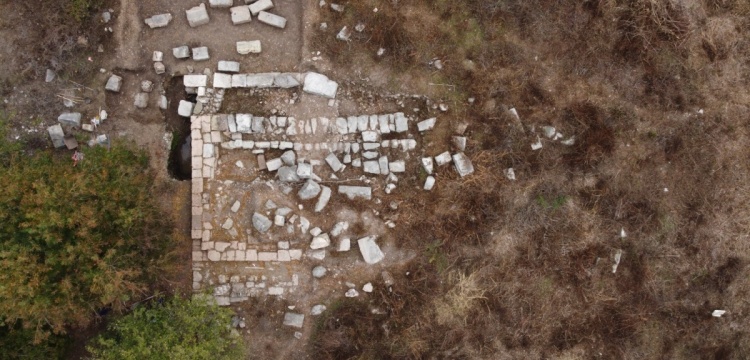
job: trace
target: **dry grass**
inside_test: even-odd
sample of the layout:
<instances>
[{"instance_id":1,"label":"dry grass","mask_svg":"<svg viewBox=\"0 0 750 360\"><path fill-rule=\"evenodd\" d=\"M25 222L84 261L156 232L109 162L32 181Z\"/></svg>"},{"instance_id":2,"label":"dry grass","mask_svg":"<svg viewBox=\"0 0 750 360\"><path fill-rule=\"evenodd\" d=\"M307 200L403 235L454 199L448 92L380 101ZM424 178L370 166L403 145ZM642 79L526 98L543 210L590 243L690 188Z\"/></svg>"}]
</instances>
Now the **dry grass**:
<instances>
[{"instance_id":1,"label":"dry grass","mask_svg":"<svg viewBox=\"0 0 750 360\"><path fill-rule=\"evenodd\" d=\"M384 323L360 323L353 333L373 336L359 345L363 349L381 348L387 358L479 358L743 359L750 350L748 313L750 247L748 243L750 133L746 130L750 71L745 57L750 53L750 6L746 1L714 0L464 1L416 1L400 4L370 0L361 9L377 6L395 17L424 13L423 33L404 32L413 46L408 71L433 71L416 65L439 56L448 64L438 75L458 85L457 93L477 98L477 102L446 121L469 120L470 151L477 172L469 178L442 177L432 198L411 197L400 206L405 215L399 243L423 254L409 267L423 269L424 282L399 285L399 295L430 306L403 306L390 317L388 333L373 331ZM569 147L544 139L544 149L534 152L529 147L544 125L553 125L565 135L576 135L576 145ZM519 127L506 112L509 107L516 107L523 123ZM514 166L518 181L507 181L501 171ZM718 320L709 315L713 309L727 309L730 314ZM370 19L354 4L349 18ZM618 272L612 273L614 253L623 252ZM447 136L432 137L433 147L447 146ZM431 43L443 38L455 51ZM360 51L369 44L355 41L351 51ZM380 299L378 305L390 309L394 303ZM629 235L618 237L621 228Z\"/></svg>"}]
</instances>

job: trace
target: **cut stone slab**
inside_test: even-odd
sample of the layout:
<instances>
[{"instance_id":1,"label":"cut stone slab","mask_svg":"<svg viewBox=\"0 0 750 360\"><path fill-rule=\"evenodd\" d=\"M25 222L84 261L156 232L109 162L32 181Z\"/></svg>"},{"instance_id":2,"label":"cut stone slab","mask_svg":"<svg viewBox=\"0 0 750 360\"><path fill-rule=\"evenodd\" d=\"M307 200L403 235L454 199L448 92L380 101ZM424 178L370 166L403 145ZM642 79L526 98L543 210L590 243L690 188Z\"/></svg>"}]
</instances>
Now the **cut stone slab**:
<instances>
[{"instance_id":1,"label":"cut stone slab","mask_svg":"<svg viewBox=\"0 0 750 360\"><path fill-rule=\"evenodd\" d=\"M183 78L183 82L185 87L203 87L207 86L207 83L208 77L205 75L189 74L191 75L184 75Z\"/></svg>"},{"instance_id":2,"label":"cut stone slab","mask_svg":"<svg viewBox=\"0 0 750 360\"><path fill-rule=\"evenodd\" d=\"M284 163L284 164L289 166L293 166L296 161L296 155L294 151L290 150L288 150L282 154L280 158Z\"/></svg>"},{"instance_id":3,"label":"cut stone slab","mask_svg":"<svg viewBox=\"0 0 750 360\"><path fill-rule=\"evenodd\" d=\"M145 24L149 26L151 29L158 28L166 27L172 20L172 16L169 12L164 14L159 14L145 19Z\"/></svg>"},{"instance_id":4,"label":"cut stone slab","mask_svg":"<svg viewBox=\"0 0 750 360\"><path fill-rule=\"evenodd\" d=\"M204 61L209 59L210 58L208 48L204 46L202 47L192 48L192 59L195 61Z\"/></svg>"},{"instance_id":5,"label":"cut stone slab","mask_svg":"<svg viewBox=\"0 0 750 360\"><path fill-rule=\"evenodd\" d=\"M330 80L324 75L318 73L310 72L305 77L303 88L303 92L304 91L311 94L323 96L332 99L336 97L336 93L339 85L335 82Z\"/></svg>"},{"instance_id":6,"label":"cut stone slab","mask_svg":"<svg viewBox=\"0 0 750 360\"><path fill-rule=\"evenodd\" d=\"M434 127L436 123L436 118L431 118L417 123L418 131L422 132L425 131L432 130Z\"/></svg>"},{"instance_id":7,"label":"cut stone slab","mask_svg":"<svg viewBox=\"0 0 750 360\"><path fill-rule=\"evenodd\" d=\"M453 144L459 152L460 151L464 151L466 147L467 142L467 138L466 137L458 136L453 136L452 139Z\"/></svg>"},{"instance_id":8,"label":"cut stone slab","mask_svg":"<svg viewBox=\"0 0 750 360\"><path fill-rule=\"evenodd\" d=\"M183 100L180 100L180 102L178 108L178 115L185 117L190 117L193 115L193 111L195 104L191 102Z\"/></svg>"},{"instance_id":9,"label":"cut stone slab","mask_svg":"<svg viewBox=\"0 0 750 360\"><path fill-rule=\"evenodd\" d=\"M48 127L47 130L55 148L60 148L65 146L64 139L64 133L62 128L60 124L55 124L55 125Z\"/></svg>"},{"instance_id":10,"label":"cut stone slab","mask_svg":"<svg viewBox=\"0 0 750 360\"><path fill-rule=\"evenodd\" d=\"M242 55L253 53L257 54L260 53L262 49L260 40L254 40L250 41L237 41L236 46L237 52Z\"/></svg>"},{"instance_id":11,"label":"cut stone slab","mask_svg":"<svg viewBox=\"0 0 750 360\"><path fill-rule=\"evenodd\" d=\"M252 220L253 225L256 230L262 233L266 232L270 229L272 225L272 221L265 216L259 213L255 212L253 215Z\"/></svg>"},{"instance_id":12,"label":"cut stone slab","mask_svg":"<svg viewBox=\"0 0 750 360\"><path fill-rule=\"evenodd\" d=\"M277 174L279 181L286 182L296 182L300 180L300 178L295 171L297 171L296 167L290 166L283 166L278 169Z\"/></svg>"},{"instance_id":13,"label":"cut stone slab","mask_svg":"<svg viewBox=\"0 0 750 360\"><path fill-rule=\"evenodd\" d=\"M186 59L190 57L190 50L188 46L179 46L181 47L176 47L172 49L173 56L178 59Z\"/></svg>"},{"instance_id":14,"label":"cut stone slab","mask_svg":"<svg viewBox=\"0 0 750 360\"><path fill-rule=\"evenodd\" d=\"M270 25L277 28L284 29L287 21L284 17L264 11L260 11L257 18L261 22Z\"/></svg>"},{"instance_id":15,"label":"cut stone slab","mask_svg":"<svg viewBox=\"0 0 750 360\"><path fill-rule=\"evenodd\" d=\"M300 178L304 179L308 179L312 177L312 165L308 163L301 163L297 165L297 174Z\"/></svg>"},{"instance_id":16,"label":"cut stone slab","mask_svg":"<svg viewBox=\"0 0 750 360\"><path fill-rule=\"evenodd\" d=\"M439 166L441 166L447 164L451 162L451 157L450 153L446 151L447 152L442 153L435 157L435 163Z\"/></svg>"},{"instance_id":17,"label":"cut stone slab","mask_svg":"<svg viewBox=\"0 0 750 360\"><path fill-rule=\"evenodd\" d=\"M340 171L343 167L343 165L338 158L334 153L330 153L326 156L325 160L332 169L335 173L336 172Z\"/></svg>"},{"instance_id":18,"label":"cut stone slab","mask_svg":"<svg viewBox=\"0 0 750 360\"><path fill-rule=\"evenodd\" d=\"M394 113L395 123L395 131L399 133L408 131L408 120L404 115L404 113L400 112L395 114Z\"/></svg>"},{"instance_id":19,"label":"cut stone slab","mask_svg":"<svg viewBox=\"0 0 750 360\"><path fill-rule=\"evenodd\" d=\"M377 243L375 241L375 236L368 236L358 240L359 248L365 262L369 264L376 264L384 259L384 255Z\"/></svg>"},{"instance_id":20,"label":"cut stone slab","mask_svg":"<svg viewBox=\"0 0 750 360\"><path fill-rule=\"evenodd\" d=\"M372 160L370 161L364 161L363 163L364 171L365 173L374 174L380 174L380 167L378 161Z\"/></svg>"},{"instance_id":21,"label":"cut stone slab","mask_svg":"<svg viewBox=\"0 0 750 360\"><path fill-rule=\"evenodd\" d=\"M327 205L330 199L332 192L330 188L325 186L322 186L320 197L319 197L314 210L315 212L319 212L323 210Z\"/></svg>"},{"instance_id":22,"label":"cut stone slab","mask_svg":"<svg viewBox=\"0 0 750 360\"><path fill-rule=\"evenodd\" d=\"M406 171L405 167L405 163L402 159L398 161L390 162L389 165L389 169L391 173L402 173Z\"/></svg>"},{"instance_id":23,"label":"cut stone slab","mask_svg":"<svg viewBox=\"0 0 750 360\"><path fill-rule=\"evenodd\" d=\"M473 173L474 169L473 165L469 158L463 153L458 153L453 155L453 161L456 169L460 176L464 177Z\"/></svg>"},{"instance_id":24,"label":"cut stone slab","mask_svg":"<svg viewBox=\"0 0 750 360\"><path fill-rule=\"evenodd\" d=\"M138 92L134 97L134 106L141 109L146 108L148 105L148 93L142 92Z\"/></svg>"},{"instance_id":25,"label":"cut stone slab","mask_svg":"<svg viewBox=\"0 0 750 360\"><path fill-rule=\"evenodd\" d=\"M81 113L62 113L58 118L58 122L63 125L74 127L80 127L81 123L81 117L82 117Z\"/></svg>"},{"instance_id":26,"label":"cut stone slab","mask_svg":"<svg viewBox=\"0 0 750 360\"><path fill-rule=\"evenodd\" d=\"M427 174L432 174L434 169L434 165L432 157L425 157L427 158L422 158L421 161L423 168Z\"/></svg>"},{"instance_id":27,"label":"cut stone slab","mask_svg":"<svg viewBox=\"0 0 750 360\"><path fill-rule=\"evenodd\" d=\"M268 10L274 7L272 0L259 0L248 6L250 10L253 15L257 15L262 11Z\"/></svg>"},{"instance_id":28,"label":"cut stone slab","mask_svg":"<svg viewBox=\"0 0 750 360\"><path fill-rule=\"evenodd\" d=\"M288 73L278 74L274 79L274 86L282 88L288 88L297 87L301 85L297 78L300 75Z\"/></svg>"},{"instance_id":29,"label":"cut stone slab","mask_svg":"<svg viewBox=\"0 0 750 360\"><path fill-rule=\"evenodd\" d=\"M303 328L304 318L305 316L302 314L287 312L284 316L283 325L288 326L299 328Z\"/></svg>"},{"instance_id":30,"label":"cut stone slab","mask_svg":"<svg viewBox=\"0 0 750 360\"><path fill-rule=\"evenodd\" d=\"M350 250L351 246L351 240L348 238L343 238L345 239L341 239L338 244L337 251L341 252L345 252Z\"/></svg>"},{"instance_id":31,"label":"cut stone slab","mask_svg":"<svg viewBox=\"0 0 750 360\"><path fill-rule=\"evenodd\" d=\"M275 158L266 161L266 168L270 171L275 171L279 169L283 164L281 159L279 158Z\"/></svg>"},{"instance_id":32,"label":"cut stone slab","mask_svg":"<svg viewBox=\"0 0 750 360\"><path fill-rule=\"evenodd\" d=\"M218 62L218 71L223 72L237 73L240 69L240 63L235 61L226 61L222 60Z\"/></svg>"},{"instance_id":33,"label":"cut stone slab","mask_svg":"<svg viewBox=\"0 0 750 360\"><path fill-rule=\"evenodd\" d=\"M227 8L232 6L233 4L233 0L209 0L209 6L212 8Z\"/></svg>"},{"instance_id":34,"label":"cut stone slab","mask_svg":"<svg viewBox=\"0 0 750 360\"><path fill-rule=\"evenodd\" d=\"M432 176L428 176L425 181L424 187L424 190L428 191L432 190L435 184L435 178Z\"/></svg>"},{"instance_id":35,"label":"cut stone slab","mask_svg":"<svg viewBox=\"0 0 750 360\"><path fill-rule=\"evenodd\" d=\"M327 247L331 244L329 235L324 233L314 237L311 242L310 247L311 249L316 250L321 249Z\"/></svg>"},{"instance_id":36,"label":"cut stone slab","mask_svg":"<svg viewBox=\"0 0 750 360\"><path fill-rule=\"evenodd\" d=\"M188 22L190 27L195 27L207 24L209 23L210 19L204 3L202 3L195 7L186 10L186 14Z\"/></svg>"},{"instance_id":37,"label":"cut stone slab","mask_svg":"<svg viewBox=\"0 0 750 360\"><path fill-rule=\"evenodd\" d=\"M218 73L214 73L213 83L213 87L216 88L231 88L232 86L232 75L228 74L220 73L216 72Z\"/></svg>"},{"instance_id":38,"label":"cut stone slab","mask_svg":"<svg viewBox=\"0 0 750 360\"><path fill-rule=\"evenodd\" d=\"M341 185L338 190L339 194L345 195L351 200L358 198L362 198L367 200L371 200L372 196L372 191L371 187L357 186L353 186Z\"/></svg>"},{"instance_id":39,"label":"cut stone slab","mask_svg":"<svg viewBox=\"0 0 750 360\"><path fill-rule=\"evenodd\" d=\"M310 178L303 186L299 191L298 194L301 200L308 200L316 197L321 191L321 186Z\"/></svg>"},{"instance_id":40,"label":"cut stone slab","mask_svg":"<svg viewBox=\"0 0 750 360\"><path fill-rule=\"evenodd\" d=\"M105 90L115 92L119 92L121 88L122 82L122 77L112 74L107 81L105 86Z\"/></svg>"},{"instance_id":41,"label":"cut stone slab","mask_svg":"<svg viewBox=\"0 0 750 360\"><path fill-rule=\"evenodd\" d=\"M257 74L247 74L246 79L246 87L264 88L268 88L273 86L274 80L277 73L259 73Z\"/></svg>"},{"instance_id":42,"label":"cut stone slab","mask_svg":"<svg viewBox=\"0 0 750 360\"><path fill-rule=\"evenodd\" d=\"M230 9L231 19L233 24L238 25L251 22L252 18L250 11L248 6L245 5L241 6L233 7Z\"/></svg>"}]
</instances>

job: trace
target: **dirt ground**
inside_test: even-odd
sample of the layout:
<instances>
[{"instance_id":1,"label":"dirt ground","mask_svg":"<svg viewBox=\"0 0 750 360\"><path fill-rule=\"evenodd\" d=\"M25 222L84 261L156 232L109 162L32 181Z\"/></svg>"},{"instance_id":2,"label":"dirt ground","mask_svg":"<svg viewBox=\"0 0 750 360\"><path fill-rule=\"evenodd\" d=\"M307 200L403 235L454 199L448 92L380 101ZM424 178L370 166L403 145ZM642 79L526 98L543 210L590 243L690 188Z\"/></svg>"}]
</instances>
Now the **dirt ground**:
<instances>
[{"instance_id":1,"label":"dirt ground","mask_svg":"<svg viewBox=\"0 0 750 360\"><path fill-rule=\"evenodd\" d=\"M9 2L0 4L0 107L15 116L11 136L39 148L49 146L45 130L65 110L81 111L87 119L105 108L111 115L96 132L131 141L146 149L164 190L161 202L175 220L175 232L184 238L183 263L165 281L173 292L191 292L189 183L172 180L167 171L171 134L180 126L157 107L160 93L173 85L173 76L215 68L218 60L240 60L242 72L318 70L340 83L338 101L334 107L302 93L299 102L288 104L292 92L228 94L222 109L227 112L279 111L299 118L344 116L422 108L413 115L438 114L438 127L420 141L425 154L451 147L451 136L466 123L467 151L478 171L464 180L446 171L434 192L398 191L397 230L377 230L389 234L386 254L398 254L380 268L391 271L397 284L388 288L375 270L354 266L354 253L333 257L330 276L318 281L304 277L298 298L254 298L235 309L246 320L252 358L649 359L744 359L749 352L748 285L748 135L750 28L748 3L730 0L594 1L340 1L342 13L316 1L277 1L275 11L290 20L284 31L253 23L233 27L226 12L211 11L211 24L189 29L183 11L199 3L125 0L104 5L113 9L113 20L104 25L99 14L81 34L62 33L52 40L69 56L38 49L48 37L30 17L28 9ZM280 325L285 311L305 309L322 302L329 308L320 318L307 317L301 340L295 338L295 330ZM208 45L211 59L200 63L174 60L171 47ZM133 96L143 79L156 82L147 110L133 108ZM341 298L347 281L374 283L375 293L355 299ZM234 41L262 39L261 55L237 56ZM175 16L168 28L151 30L141 20L165 11ZM112 72L125 78L121 94L105 93L102 87ZM334 217L352 219L366 215L367 210L345 202ZM168 76L157 76L152 69L151 52L164 51ZM412 99L400 107L390 95L426 95L430 103ZM82 100L69 110L57 95L69 91ZM334 39L344 25L351 29L364 24L347 42ZM416 168L400 190L419 186L423 176ZM59 79L45 84L44 70L56 69ZM553 126L563 139L546 138L544 126ZM173 92L169 112L184 93ZM507 179L507 168L514 168L516 180ZM723 317L711 317L713 310L727 310ZM439 103L448 106L446 113L436 110ZM571 146L560 142L574 136ZM389 211L385 201L377 210Z\"/></svg>"}]
</instances>

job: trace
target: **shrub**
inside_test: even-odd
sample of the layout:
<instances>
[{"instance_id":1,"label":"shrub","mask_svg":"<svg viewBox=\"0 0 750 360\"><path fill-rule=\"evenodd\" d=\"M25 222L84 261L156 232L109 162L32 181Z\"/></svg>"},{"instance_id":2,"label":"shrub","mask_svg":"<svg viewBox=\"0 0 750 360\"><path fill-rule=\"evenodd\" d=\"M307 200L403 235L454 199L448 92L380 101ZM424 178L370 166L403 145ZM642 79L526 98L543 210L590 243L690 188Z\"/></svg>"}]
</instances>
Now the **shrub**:
<instances>
[{"instance_id":1,"label":"shrub","mask_svg":"<svg viewBox=\"0 0 750 360\"><path fill-rule=\"evenodd\" d=\"M226 359L231 360L243 358L244 350L240 336L229 327L231 319L231 311L225 308L221 308L202 297L197 297L192 300L175 298L163 304L157 304L152 307L140 307L112 324L109 332L95 339L88 348L94 359L106 360L123 359L218 359Z\"/></svg>"}]
</instances>

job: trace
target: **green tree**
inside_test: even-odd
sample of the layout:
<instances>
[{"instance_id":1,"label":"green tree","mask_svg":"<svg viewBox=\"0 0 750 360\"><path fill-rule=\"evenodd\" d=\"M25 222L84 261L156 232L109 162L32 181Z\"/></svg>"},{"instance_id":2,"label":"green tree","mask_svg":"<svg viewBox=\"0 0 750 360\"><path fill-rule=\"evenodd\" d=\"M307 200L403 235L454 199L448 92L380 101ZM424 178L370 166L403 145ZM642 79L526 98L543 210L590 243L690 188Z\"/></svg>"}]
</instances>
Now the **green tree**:
<instances>
[{"instance_id":1,"label":"green tree","mask_svg":"<svg viewBox=\"0 0 750 360\"><path fill-rule=\"evenodd\" d=\"M84 160L74 167L67 154L63 158L44 151L29 156L16 148L0 145L0 261L0 321L12 329L20 326L34 331L36 343L51 333L62 334L66 328L87 325L99 309L110 307L120 311L145 291L151 275L164 264L171 246L170 226L159 212L154 199L153 177L149 171L147 157L141 152L132 151L126 146L115 146L110 150L100 147L84 150Z\"/></svg>"},{"instance_id":2,"label":"green tree","mask_svg":"<svg viewBox=\"0 0 750 360\"><path fill-rule=\"evenodd\" d=\"M210 297L197 296L190 300L176 297L167 302L150 307L140 307L110 325L108 332L96 338L88 348L94 359L101 360L181 359L190 360L206 359L217 360L234 360L244 358L244 348L241 336L229 327L232 314L229 309L219 307L212 302Z\"/></svg>"}]
</instances>

